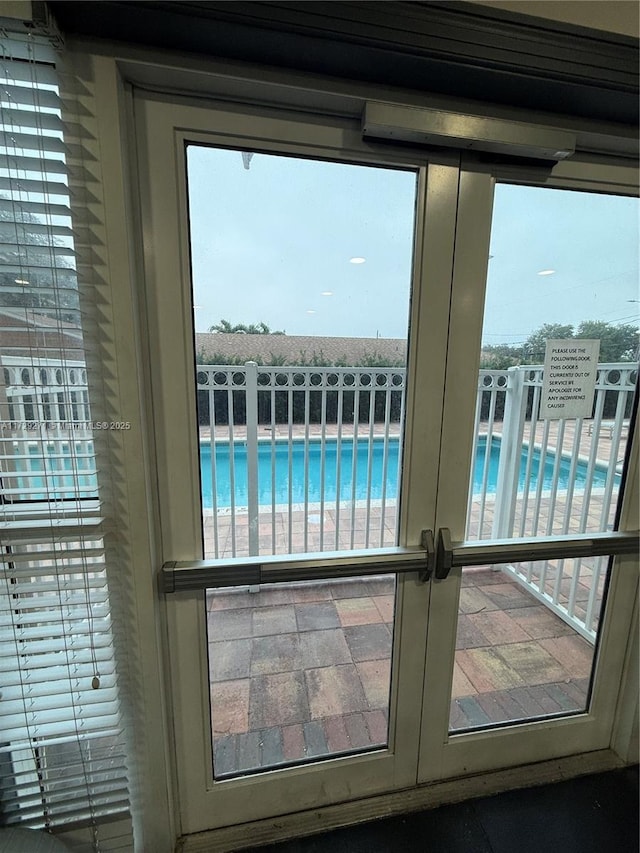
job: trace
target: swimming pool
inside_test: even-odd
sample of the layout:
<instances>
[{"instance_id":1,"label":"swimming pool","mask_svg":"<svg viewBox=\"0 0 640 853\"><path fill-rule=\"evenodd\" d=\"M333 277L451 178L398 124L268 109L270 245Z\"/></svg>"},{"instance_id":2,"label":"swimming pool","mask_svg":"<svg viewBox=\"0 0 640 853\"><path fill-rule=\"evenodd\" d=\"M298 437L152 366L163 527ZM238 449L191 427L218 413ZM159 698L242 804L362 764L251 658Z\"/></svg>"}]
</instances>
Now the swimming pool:
<instances>
[{"instance_id":1,"label":"swimming pool","mask_svg":"<svg viewBox=\"0 0 640 853\"><path fill-rule=\"evenodd\" d=\"M336 438L328 438L324 445L324 460L320 439L310 439L308 446L304 439L293 439L290 453L288 440L258 442L258 501L259 505L319 503L323 497L326 503L337 502L338 444ZM19 500L40 500L45 498L44 487L58 499L96 497L97 483L91 444L86 447L76 447L72 458L68 446L49 447L45 464L40 447L29 447L29 458L20 458L16 465L18 485L26 494L13 497ZM381 500L395 500L397 495L399 438L388 438L386 466L384 458L384 438L362 438L357 440L355 466L353 456L353 440L345 439L340 444L340 501ZM215 446L216 505L220 509L231 507L231 459L229 442L218 442ZM247 455L245 442L235 442L233 446L233 473L235 506L247 506ZM211 447L209 441L200 444L200 462L203 508L213 508ZM482 494L487 437L479 437L473 480L473 494ZM495 436L491 443L486 493L495 495L501 443ZM543 471L543 491L552 487L555 454L547 452ZM571 458L562 456L557 489L567 489L571 472ZM575 469L574 488L579 491L585 487L588 466L580 460ZM530 491L537 490L541 454L535 449L531 466ZM593 472L592 489L605 487L607 469L597 465ZM527 453L526 447L521 453L519 491L523 492L526 475Z\"/></svg>"},{"instance_id":2,"label":"swimming pool","mask_svg":"<svg viewBox=\"0 0 640 853\"><path fill-rule=\"evenodd\" d=\"M337 500L338 443L336 439L326 439L324 447L324 490L322 472L322 443L318 440L309 440L308 451L304 439L294 439L291 444L291 484L289 476L289 441L258 442L258 504L271 505L273 499L272 484L276 504L320 503L324 491L324 502L331 503ZM372 441L371 465L369 465L370 443L367 438L357 440L355 467L355 490L353 477L354 465L352 439L342 440L340 450L340 501L366 500L369 493L371 500L380 500L384 496L389 501L397 497L399 440L395 438L388 439L386 472L384 462L384 439L378 437ZM225 508L231 506L231 471L229 443L221 442L215 444L215 467L217 508ZM236 442L233 446L234 495L236 506L247 506L247 459L245 442ZM213 508L211 446L207 441L200 444L200 461L203 504L205 508ZM492 438L486 493L495 495L500 451L500 438ZM473 493L481 493L486 452L486 437L479 437L473 481ZM547 452L543 472L543 489L551 489L556 455ZM566 489L570 478L571 458L562 456L557 489ZM540 465L540 453L535 449L531 468L530 489L537 489ZM587 464L578 461L574 483L576 490L584 488L587 475ZM602 467L596 467L592 483L593 488L604 488L607 471ZM519 489L523 491L526 473L527 452L524 448L521 457ZM272 446L275 450L272 464Z\"/></svg>"}]
</instances>

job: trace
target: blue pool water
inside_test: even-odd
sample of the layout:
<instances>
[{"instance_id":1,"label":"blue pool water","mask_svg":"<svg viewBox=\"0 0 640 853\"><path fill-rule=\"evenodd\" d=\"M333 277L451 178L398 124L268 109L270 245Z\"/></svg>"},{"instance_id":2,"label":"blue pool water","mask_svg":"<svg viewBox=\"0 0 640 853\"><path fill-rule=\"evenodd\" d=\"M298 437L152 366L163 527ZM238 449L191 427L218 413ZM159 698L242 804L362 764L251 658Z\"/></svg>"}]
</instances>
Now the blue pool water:
<instances>
[{"instance_id":1,"label":"blue pool water","mask_svg":"<svg viewBox=\"0 0 640 853\"><path fill-rule=\"evenodd\" d=\"M321 499L324 466L324 499L328 504L337 500L337 440L326 440L323 464L320 441L310 440L307 453L304 439L292 441L290 463L289 442L281 441L275 442L275 477L272 470L272 442L258 442L258 502L262 505L272 505L272 478L275 482L275 504L319 503ZM78 446L73 461L65 450L50 453L45 467L38 447L29 448L33 458L19 460L17 465L19 488L24 488L32 500L45 499L45 493L36 491L44 487L58 498L95 497L97 484L91 451ZM396 437L388 440L386 475L384 465L384 440L380 438L372 441L371 463L369 467L370 444L368 439L359 439L357 443L355 469L355 491L353 487L353 441L342 440L340 451L340 501L366 500L369 492L372 500L382 499L385 480L385 498L392 501L397 495L399 441ZM231 506L231 472L229 444L221 442L215 445L215 471L217 486L217 507L223 508ZM247 468L246 445L241 441L233 445L235 505L247 506ZM203 504L204 508L213 508L211 445L205 442L200 445L200 460ZM496 488L501 439L495 437L491 444L486 492L494 495ZM486 452L486 439L482 436L478 442L473 487L474 493L481 493ZM561 457L558 490L567 489L572 461L569 457ZM543 472L543 490L551 489L555 456L547 452ZM537 487L540 466L540 454L535 450L531 468L530 490L534 491ZM578 462L573 488L580 490L585 484L587 469L584 463ZM607 470L598 466L595 470L592 487L604 488ZM527 455L524 449L521 458L519 485L523 491L526 472ZM289 489L289 468L291 463L292 475Z\"/></svg>"},{"instance_id":2,"label":"blue pool water","mask_svg":"<svg viewBox=\"0 0 640 853\"><path fill-rule=\"evenodd\" d=\"M258 475L259 505L272 505L272 479L275 480L275 504L320 502L322 485L322 458L320 441L310 441L307 455L304 439L292 441L291 462L291 496L289 492L289 442L275 442L275 478L272 478L272 442L260 442L258 453ZM395 499L397 494L399 440L389 438L386 475L383 479L384 439L372 441L371 471L369 475L369 439L358 439L356 452L355 500L366 500L369 481L371 500L382 498L384 479L386 479L386 499ZM231 473L229 443L217 443L215 447L215 468L218 508L230 507ZM247 460L245 443L238 442L233 445L235 504L239 506L247 506ZM329 439L325 443L324 466L324 500L328 503L336 501L337 461L337 441ZM344 439L341 444L340 463L340 500L347 501L353 498L353 441ZM202 443L200 448L203 504L207 509L213 507L212 492L211 448L209 443ZM487 493L495 494L501 441L494 438L491 442ZM481 493L487 441L482 436L478 442L473 487L474 493ZM543 489L551 489L555 456L547 453L543 473ZM558 489L567 489L571 460L567 456L561 458ZM537 488L541 456L535 450L531 472L531 491ZM576 489L584 488L587 466L578 462L574 484ZM604 487L607 470L597 468L594 475L593 488ZM527 456L524 450L521 457L520 490L524 486ZM305 481L309 486L306 494Z\"/></svg>"}]
</instances>

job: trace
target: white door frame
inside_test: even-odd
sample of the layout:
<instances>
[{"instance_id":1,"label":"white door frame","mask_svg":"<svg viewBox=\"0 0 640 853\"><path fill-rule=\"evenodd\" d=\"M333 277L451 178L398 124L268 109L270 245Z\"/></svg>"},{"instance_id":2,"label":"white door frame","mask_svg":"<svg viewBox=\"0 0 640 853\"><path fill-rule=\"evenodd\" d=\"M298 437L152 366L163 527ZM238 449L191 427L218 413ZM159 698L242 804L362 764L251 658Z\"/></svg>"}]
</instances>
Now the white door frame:
<instances>
[{"instance_id":1,"label":"white door frame","mask_svg":"<svg viewBox=\"0 0 640 853\"><path fill-rule=\"evenodd\" d=\"M142 97L135 100L141 170L142 222L145 239L145 282L156 440L162 561L202 558L195 395L193 376L193 331L190 295L184 141L419 169L409 364L405 467L401 498L400 545L418 545L423 528L447 526L459 540L464 532L484 288L490 231L493 175L459 169L457 154L441 155L429 161L413 153L390 151L361 141L359 124L351 119L299 116L291 112L216 104L197 106ZM622 669L637 579L637 560L619 557L601 640L595 695L589 713L570 718L520 724L474 734L447 735L460 571L443 581L422 585L414 575L398 579L388 749L235 779L212 780L204 593L173 594L167 606L169 667L182 833L191 833L411 787L419 783L604 748L610 744L615 705L609 697L616 693ZM638 500L627 495L623 518L631 528ZM630 475L638 477L638 441L635 437ZM436 437L431 446L424 434Z\"/></svg>"},{"instance_id":2,"label":"white door frame","mask_svg":"<svg viewBox=\"0 0 640 853\"><path fill-rule=\"evenodd\" d=\"M614 563L594 659L594 683L587 713L545 720L515 723L482 731L448 734L457 617L462 571L454 568L446 580L432 582L428 636L440 638L427 646L424 702L430 701L421 735L419 782L423 783L603 749L610 747L638 590L638 559L634 556L617 556ZM480 350L480 331L477 320L484 314L484 286L479 286L475 274L488 245L490 223L484 219L488 210L482 200L461 207L457 235L466 252L455 260L450 332L436 529L449 527L453 541L463 541L467 514L458 496L467 493L473 440L473 417ZM637 195L637 170L626 165L567 162L554 169L554 176L537 185L587 191L602 191L610 187L610 194ZM637 530L640 511L638 498L640 430L636 421L630 452L625 490L621 497L620 531ZM471 198L474 186L485 176L462 174L462 190ZM435 688L444 681L449 685L445 692Z\"/></svg>"},{"instance_id":3,"label":"white door frame","mask_svg":"<svg viewBox=\"0 0 640 853\"><path fill-rule=\"evenodd\" d=\"M162 561L194 560L202 557L195 397L189 271L184 143L191 142L287 153L366 164L406 166L418 171L414 292L411 308L409 387L422 390L408 395L404 477L401 496L400 545L419 545L421 533L435 517L435 491L439 465L438 442L431 448L422 439L424 432L439 437L443 406L425 393L428 383L441 387L444 374L459 172L456 154L447 154L428 164L412 155L385 155L361 140L357 122L345 119L317 120L274 111L244 111L225 106L164 105L155 99L135 101L142 180L142 219L145 238L145 280L157 453ZM172 594L167 606L171 691L182 831L189 833L278 814L409 787L416 782L429 586L411 575L398 578L388 749L233 779L214 782L211 765L211 744L204 594L200 592ZM410 426L420 423L417 434Z\"/></svg>"}]
</instances>

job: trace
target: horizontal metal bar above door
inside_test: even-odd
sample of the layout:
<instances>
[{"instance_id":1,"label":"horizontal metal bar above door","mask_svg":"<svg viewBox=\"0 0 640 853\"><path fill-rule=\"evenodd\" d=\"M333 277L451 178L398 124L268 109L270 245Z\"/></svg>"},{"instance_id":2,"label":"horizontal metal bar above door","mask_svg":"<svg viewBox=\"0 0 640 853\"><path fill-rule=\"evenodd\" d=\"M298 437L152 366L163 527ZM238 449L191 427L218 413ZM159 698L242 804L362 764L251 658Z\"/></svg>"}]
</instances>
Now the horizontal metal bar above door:
<instances>
[{"instance_id":1,"label":"horizontal metal bar above door","mask_svg":"<svg viewBox=\"0 0 640 853\"><path fill-rule=\"evenodd\" d=\"M302 555L253 557L240 561L236 559L174 562L168 562L163 565L161 576L161 590L168 593L236 586L259 585L289 582L361 577L383 574L419 573L422 580L428 580L433 569L435 554L432 530L424 530L420 547L404 547L373 549L346 552L326 552L320 555Z\"/></svg>"},{"instance_id":2,"label":"horizontal metal bar above door","mask_svg":"<svg viewBox=\"0 0 640 853\"><path fill-rule=\"evenodd\" d=\"M575 152L576 134L554 128L484 116L480 116L424 107L415 107L381 102L367 101L362 117L362 133L365 138L381 139L398 142L441 146L537 159L556 162L571 156Z\"/></svg>"},{"instance_id":3,"label":"horizontal metal bar above door","mask_svg":"<svg viewBox=\"0 0 640 853\"><path fill-rule=\"evenodd\" d=\"M436 555L435 578L445 579L453 567L470 567L521 561L561 559L607 555L637 554L640 547L640 531L569 535L489 540L485 543L463 541L452 544L449 529L443 528L439 531Z\"/></svg>"}]
</instances>

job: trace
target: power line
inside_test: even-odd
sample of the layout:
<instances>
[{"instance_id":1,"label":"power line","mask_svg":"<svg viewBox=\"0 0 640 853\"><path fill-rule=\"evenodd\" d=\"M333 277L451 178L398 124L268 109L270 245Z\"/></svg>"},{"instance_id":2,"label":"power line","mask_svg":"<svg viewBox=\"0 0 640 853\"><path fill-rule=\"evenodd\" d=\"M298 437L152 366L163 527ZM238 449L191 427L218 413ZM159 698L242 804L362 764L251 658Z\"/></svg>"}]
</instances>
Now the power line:
<instances>
[{"instance_id":1,"label":"power line","mask_svg":"<svg viewBox=\"0 0 640 853\"><path fill-rule=\"evenodd\" d=\"M637 312L636 314L627 316L626 317L618 318L607 321L608 323L613 324L622 323L629 320L636 320L640 319L640 316Z\"/></svg>"}]
</instances>

